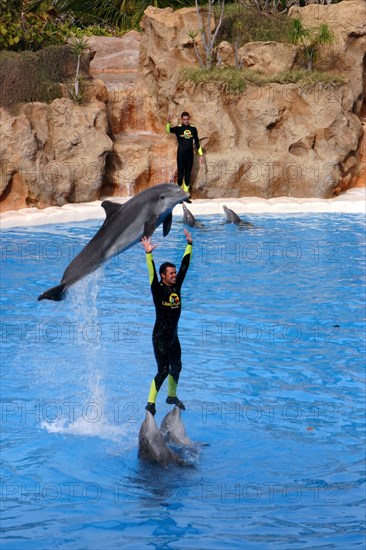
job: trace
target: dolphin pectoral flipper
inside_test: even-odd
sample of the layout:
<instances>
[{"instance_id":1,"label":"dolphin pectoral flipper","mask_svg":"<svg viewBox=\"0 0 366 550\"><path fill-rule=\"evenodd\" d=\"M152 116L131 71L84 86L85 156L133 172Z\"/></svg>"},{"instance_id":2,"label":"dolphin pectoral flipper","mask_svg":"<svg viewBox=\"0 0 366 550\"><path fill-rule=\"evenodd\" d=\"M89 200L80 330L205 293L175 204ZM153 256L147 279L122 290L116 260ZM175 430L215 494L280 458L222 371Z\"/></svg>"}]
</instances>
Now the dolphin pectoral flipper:
<instances>
[{"instance_id":1,"label":"dolphin pectoral flipper","mask_svg":"<svg viewBox=\"0 0 366 550\"><path fill-rule=\"evenodd\" d=\"M151 237L157 226L158 217L155 215L154 215L146 221L144 225L144 236L147 237Z\"/></svg>"},{"instance_id":2,"label":"dolphin pectoral flipper","mask_svg":"<svg viewBox=\"0 0 366 550\"><path fill-rule=\"evenodd\" d=\"M163 235L164 237L168 235L170 231L172 223L172 219L173 219L171 212L165 219L163 223Z\"/></svg>"},{"instance_id":3,"label":"dolphin pectoral flipper","mask_svg":"<svg viewBox=\"0 0 366 550\"><path fill-rule=\"evenodd\" d=\"M56 301L60 301L64 299L66 294L66 286L65 284L61 284L47 290L38 297L38 301L45 299L53 300Z\"/></svg>"},{"instance_id":4,"label":"dolphin pectoral flipper","mask_svg":"<svg viewBox=\"0 0 366 550\"><path fill-rule=\"evenodd\" d=\"M108 200L106 200L102 202L101 205L104 209L106 213L106 218L110 217L121 208L122 205L118 203L113 202Z\"/></svg>"}]
</instances>

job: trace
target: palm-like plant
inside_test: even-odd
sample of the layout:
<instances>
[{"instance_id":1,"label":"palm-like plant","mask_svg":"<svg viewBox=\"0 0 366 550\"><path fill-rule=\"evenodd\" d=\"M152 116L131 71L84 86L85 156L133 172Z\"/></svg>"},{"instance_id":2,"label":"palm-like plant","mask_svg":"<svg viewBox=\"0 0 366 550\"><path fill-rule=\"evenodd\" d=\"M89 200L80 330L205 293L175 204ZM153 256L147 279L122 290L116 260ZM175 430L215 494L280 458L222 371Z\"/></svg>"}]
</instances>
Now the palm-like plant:
<instances>
[{"instance_id":1,"label":"palm-like plant","mask_svg":"<svg viewBox=\"0 0 366 550\"><path fill-rule=\"evenodd\" d=\"M89 46L86 37L74 37L69 41L69 45L72 51L77 57L77 64L74 81L74 87L73 94L76 100L78 100L80 96L79 91L79 84L80 78L79 78L81 58L89 50Z\"/></svg>"},{"instance_id":2,"label":"palm-like plant","mask_svg":"<svg viewBox=\"0 0 366 550\"><path fill-rule=\"evenodd\" d=\"M307 68L310 73L313 69L314 62L318 53L320 46L332 44L335 40L335 36L327 24L322 24L318 27L314 28L305 28L300 18L295 18L293 21L293 25L291 31L290 39L293 44L302 44L304 49L305 56L307 60Z\"/></svg>"}]
</instances>

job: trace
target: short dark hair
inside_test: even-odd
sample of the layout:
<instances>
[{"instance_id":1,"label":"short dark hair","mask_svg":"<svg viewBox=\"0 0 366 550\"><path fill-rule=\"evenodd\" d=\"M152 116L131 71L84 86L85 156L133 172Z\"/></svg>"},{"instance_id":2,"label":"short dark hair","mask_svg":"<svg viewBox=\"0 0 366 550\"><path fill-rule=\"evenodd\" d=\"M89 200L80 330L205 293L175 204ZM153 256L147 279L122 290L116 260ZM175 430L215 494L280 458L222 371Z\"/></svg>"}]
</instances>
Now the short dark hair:
<instances>
[{"instance_id":1,"label":"short dark hair","mask_svg":"<svg viewBox=\"0 0 366 550\"><path fill-rule=\"evenodd\" d=\"M161 275L166 273L166 270L168 267L175 268L177 267L173 264L169 262L165 262L160 266L159 270L159 274L161 277Z\"/></svg>"},{"instance_id":2,"label":"short dark hair","mask_svg":"<svg viewBox=\"0 0 366 550\"><path fill-rule=\"evenodd\" d=\"M182 111L181 118L185 117L189 117L190 119L190 114L188 112L184 111L183 113Z\"/></svg>"}]
</instances>

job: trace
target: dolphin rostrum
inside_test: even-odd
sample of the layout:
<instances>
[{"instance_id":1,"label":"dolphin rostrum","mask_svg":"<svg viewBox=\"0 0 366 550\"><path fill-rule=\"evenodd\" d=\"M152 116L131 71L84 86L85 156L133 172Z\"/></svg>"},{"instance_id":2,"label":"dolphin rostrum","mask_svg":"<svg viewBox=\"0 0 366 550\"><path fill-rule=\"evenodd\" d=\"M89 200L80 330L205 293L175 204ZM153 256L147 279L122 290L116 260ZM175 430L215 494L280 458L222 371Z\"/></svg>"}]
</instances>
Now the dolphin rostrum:
<instances>
[{"instance_id":1,"label":"dolphin rostrum","mask_svg":"<svg viewBox=\"0 0 366 550\"><path fill-rule=\"evenodd\" d=\"M243 226L250 228L254 228L255 226L249 222L247 222L243 220L232 210L224 205L223 206L224 211L225 215L225 218L226 222L231 223L238 225Z\"/></svg>"},{"instance_id":2,"label":"dolphin rostrum","mask_svg":"<svg viewBox=\"0 0 366 550\"><path fill-rule=\"evenodd\" d=\"M58 301L63 299L68 288L76 282L94 271L106 260L128 249L140 241L143 236L150 237L158 225L163 224L163 236L168 235L172 221L172 210L179 203L189 198L189 194L184 192L179 186L172 184L158 184L139 193L124 204L120 204L107 200L101 204L106 213L106 219L96 234L83 249L71 262L66 269L59 285L49 289L39 296L38 300L46 299Z\"/></svg>"},{"instance_id":3,"label":"dolphin rostrum","mask_svg":"<svg viewBox=\"0 0 366 550\"><path fill-rule=\"evenodd\" d=\"M180 447L184 446L191 447L197 446L187 435L185 427L181 418L181 409L175 406L173 410L168 413L163 419L160 428L161 432L167 441L171 443Z\"/></svg>"},{"instance_id":4,"label":"dolphin rostrum","mask_svg":"<svg viewBox=\"0 0 366 550\"><path fill-rule=\"evenodd\" d=\"M184 213L183 214L183 223L191 227L202 228L204 227L204 223L198 222L190 211L185 205L184 203L182 204Z\"/></svg>"},{"instance_id":5,"label":"dolphin rostrum","mask_svg":"<svg viewBox=\"0 0 366 550\"><path fill-rule=\"evenodd\" d=\"M147 410L145 418L140 428L139 435L139 441L138 458L148 461L156 462L160 465L165 468L170 464L177 463L184 466L184 460L181 458L168 447L163 437L156 424L154 416Z\"/></svg>"}]
</instances>

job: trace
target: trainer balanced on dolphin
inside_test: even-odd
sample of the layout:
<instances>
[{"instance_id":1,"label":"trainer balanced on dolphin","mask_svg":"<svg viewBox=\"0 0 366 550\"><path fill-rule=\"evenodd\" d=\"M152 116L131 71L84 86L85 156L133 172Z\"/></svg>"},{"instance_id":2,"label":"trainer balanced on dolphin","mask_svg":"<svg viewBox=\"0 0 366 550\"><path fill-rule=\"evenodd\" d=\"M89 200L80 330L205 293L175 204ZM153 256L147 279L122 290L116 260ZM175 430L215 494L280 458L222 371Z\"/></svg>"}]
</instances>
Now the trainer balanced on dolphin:
<instances>
[{"instance_id":1,"label":"trainer balanced on dolphin","mask_svg":"<svg viewBox=\"0 0 366 550\"><path fill-rule=\"evenodd\" d=\"M177 185L164 183L156 185L141 192L123 204L116 203L108 200L103 201L101 205L106 213L106 219L96 234L76 257L70 263L63 274L60 284L45 291L39 296L38 300L47 299L57 301L64 299L68 288L81 279L93 272L106 260L125 251L140 241L143 236L150 237L159 225L163 223L163 236L168 235L172 222L172 210L178 204L189 199L189 194L185 192Z\"/></svg>"}]
</instances>

